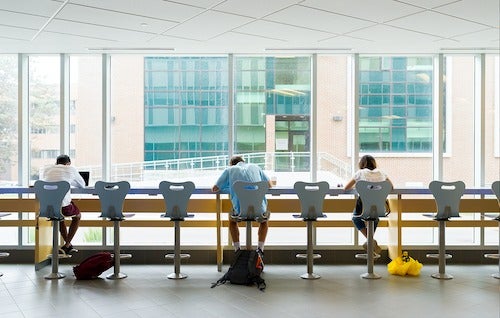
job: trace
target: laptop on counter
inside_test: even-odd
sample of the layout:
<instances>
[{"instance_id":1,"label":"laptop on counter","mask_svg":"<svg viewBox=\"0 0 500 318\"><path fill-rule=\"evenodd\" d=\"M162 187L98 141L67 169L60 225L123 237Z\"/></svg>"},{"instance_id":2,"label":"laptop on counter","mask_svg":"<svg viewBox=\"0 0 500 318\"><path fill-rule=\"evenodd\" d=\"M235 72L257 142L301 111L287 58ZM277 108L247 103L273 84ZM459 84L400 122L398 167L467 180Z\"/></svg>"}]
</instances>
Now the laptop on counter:
<instances>
[{"instance_id":1,"label":"laptop on counter","mask_svg":"<svg viewBox=\"0 0 500 318\"><path fill-rule=\"evenodd\" d=\"M79 171L79 173L82 177L84 180L86 188L87 187L89 186L89 182L90 172L88 171Z\"/></svg>"}]
</instances>

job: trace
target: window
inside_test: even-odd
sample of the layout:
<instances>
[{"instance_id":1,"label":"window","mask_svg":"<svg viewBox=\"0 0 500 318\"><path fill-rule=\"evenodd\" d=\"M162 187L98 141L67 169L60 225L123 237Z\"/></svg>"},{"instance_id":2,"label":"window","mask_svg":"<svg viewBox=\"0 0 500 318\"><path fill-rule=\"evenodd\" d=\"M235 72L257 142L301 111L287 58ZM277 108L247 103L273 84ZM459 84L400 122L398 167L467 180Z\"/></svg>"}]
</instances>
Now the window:
<instances>
[{"instance_id":1,"label":"window","mask_svg":"<svg viewBox=\"0 0 500 318\"><path fill-rule=\"evenodd\" d=\"M361 152L386 152L393 153L410 152L414 153L418 152L429 153L432 148L432 84L433 71L432 58L428 57L360 57L359 84L359 139Z\"/></svg>"}]
</instances>

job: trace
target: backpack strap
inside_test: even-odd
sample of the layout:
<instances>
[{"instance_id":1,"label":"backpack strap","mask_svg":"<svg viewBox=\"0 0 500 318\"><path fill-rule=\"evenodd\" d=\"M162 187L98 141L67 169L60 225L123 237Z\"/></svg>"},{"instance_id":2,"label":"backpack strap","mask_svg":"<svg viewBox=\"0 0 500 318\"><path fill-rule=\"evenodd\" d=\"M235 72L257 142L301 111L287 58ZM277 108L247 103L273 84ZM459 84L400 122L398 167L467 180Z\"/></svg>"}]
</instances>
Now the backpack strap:
<instances>
[{"instance_id":1,"label":"backpack strap","mask_svg":"<svg viewBox=\"0 0 500 318\"><path fill-rule=\"evenodd\" d=\"M254 279L257 286L259 290L263 292L265 291L266 285L265 280L260 277L261 276L256 276L255 279Z\"/></svg>"}]
</instances>

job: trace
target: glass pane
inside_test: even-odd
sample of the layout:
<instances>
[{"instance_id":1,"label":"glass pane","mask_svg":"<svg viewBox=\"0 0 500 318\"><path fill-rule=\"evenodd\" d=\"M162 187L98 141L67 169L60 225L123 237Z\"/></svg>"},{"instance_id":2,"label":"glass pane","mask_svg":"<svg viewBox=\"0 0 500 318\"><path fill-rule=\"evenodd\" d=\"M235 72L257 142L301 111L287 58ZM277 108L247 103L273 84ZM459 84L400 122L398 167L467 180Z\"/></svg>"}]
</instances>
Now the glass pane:
<instances>
[{"instance_id":1,"label":"glass pane","mask_svg":"<svg viewBox=\"0 0 500 318\"><path fill-rule=\"evenodd\" d=\"M474 56L446 56L446 99L445 116L447 124L446 139L446 155L443 159L443 181L455 181L460 180L465 182L469 187L474 185L474 151L474 130ZM462 168L457 169L458 165Z\"/></svg>"},{"instance_id":2,"label":"glass pane","mask_svg":"<svg viewBox=\"0 0 500 318\"><path fill-rule=\"evenodd\" d=\"M102 174L102 82L102 57L93 55L79 56L75 55L70 57L70 137L70 146L72 150L72 164L77 166L77 169L90 172L90 178L89 185L91 186L97 181L103 179Z\"/></svg>"},{"instance_id":3,"label":"glass pane","mask_svg":"<svg viewBox=\"0 0 500 318\"><path fill-rule=\"evenodd\" d=\"M18 71L17 62L18 60L16 55L0 55L0 138L1 142L0 161L0 186L4 186L18 184L18 166L17 164L18 144L17 140L18 136L18 96L17 92L18 86Z\"/></svg>"},{"instance_id":4,"label":"glass pane","mask_svg":"<svg viewBox=\"0 0 500 318\"><path fill-rule=\"evenodd\" d=\"M50 55L46 56L29 56L29 115L30 131L29 135L31 158L30 181L39 179L40 170L46 165L54 164L56 158L60 153L60 81L59 77L60 73L60 59L58 55ZM72 156L74 149L67 155Z\"/></svg>"}]
</instances>

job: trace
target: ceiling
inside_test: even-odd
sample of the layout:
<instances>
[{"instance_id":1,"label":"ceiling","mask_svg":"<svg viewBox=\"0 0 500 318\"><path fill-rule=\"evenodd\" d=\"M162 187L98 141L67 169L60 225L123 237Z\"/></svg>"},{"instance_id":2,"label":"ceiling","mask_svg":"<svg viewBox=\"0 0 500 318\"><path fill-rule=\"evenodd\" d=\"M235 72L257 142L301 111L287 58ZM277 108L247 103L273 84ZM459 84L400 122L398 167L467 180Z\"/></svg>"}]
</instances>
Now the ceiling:
<instances>
[{"instance_id":1,"label":"ceiling","mask_svg":"<svg viewBox=\"0 0 500 318\"><path fill-rule=\"evenodd\" d=\"M0 53L91 53L112 52L135 53L193 53L255 53L259 54L288 53L420 53L478 52L498 53L500 44L500 0L257 0L182 0L177 1L149 0L1 0L0 5Z\"/></svg>"}]
</instances>

